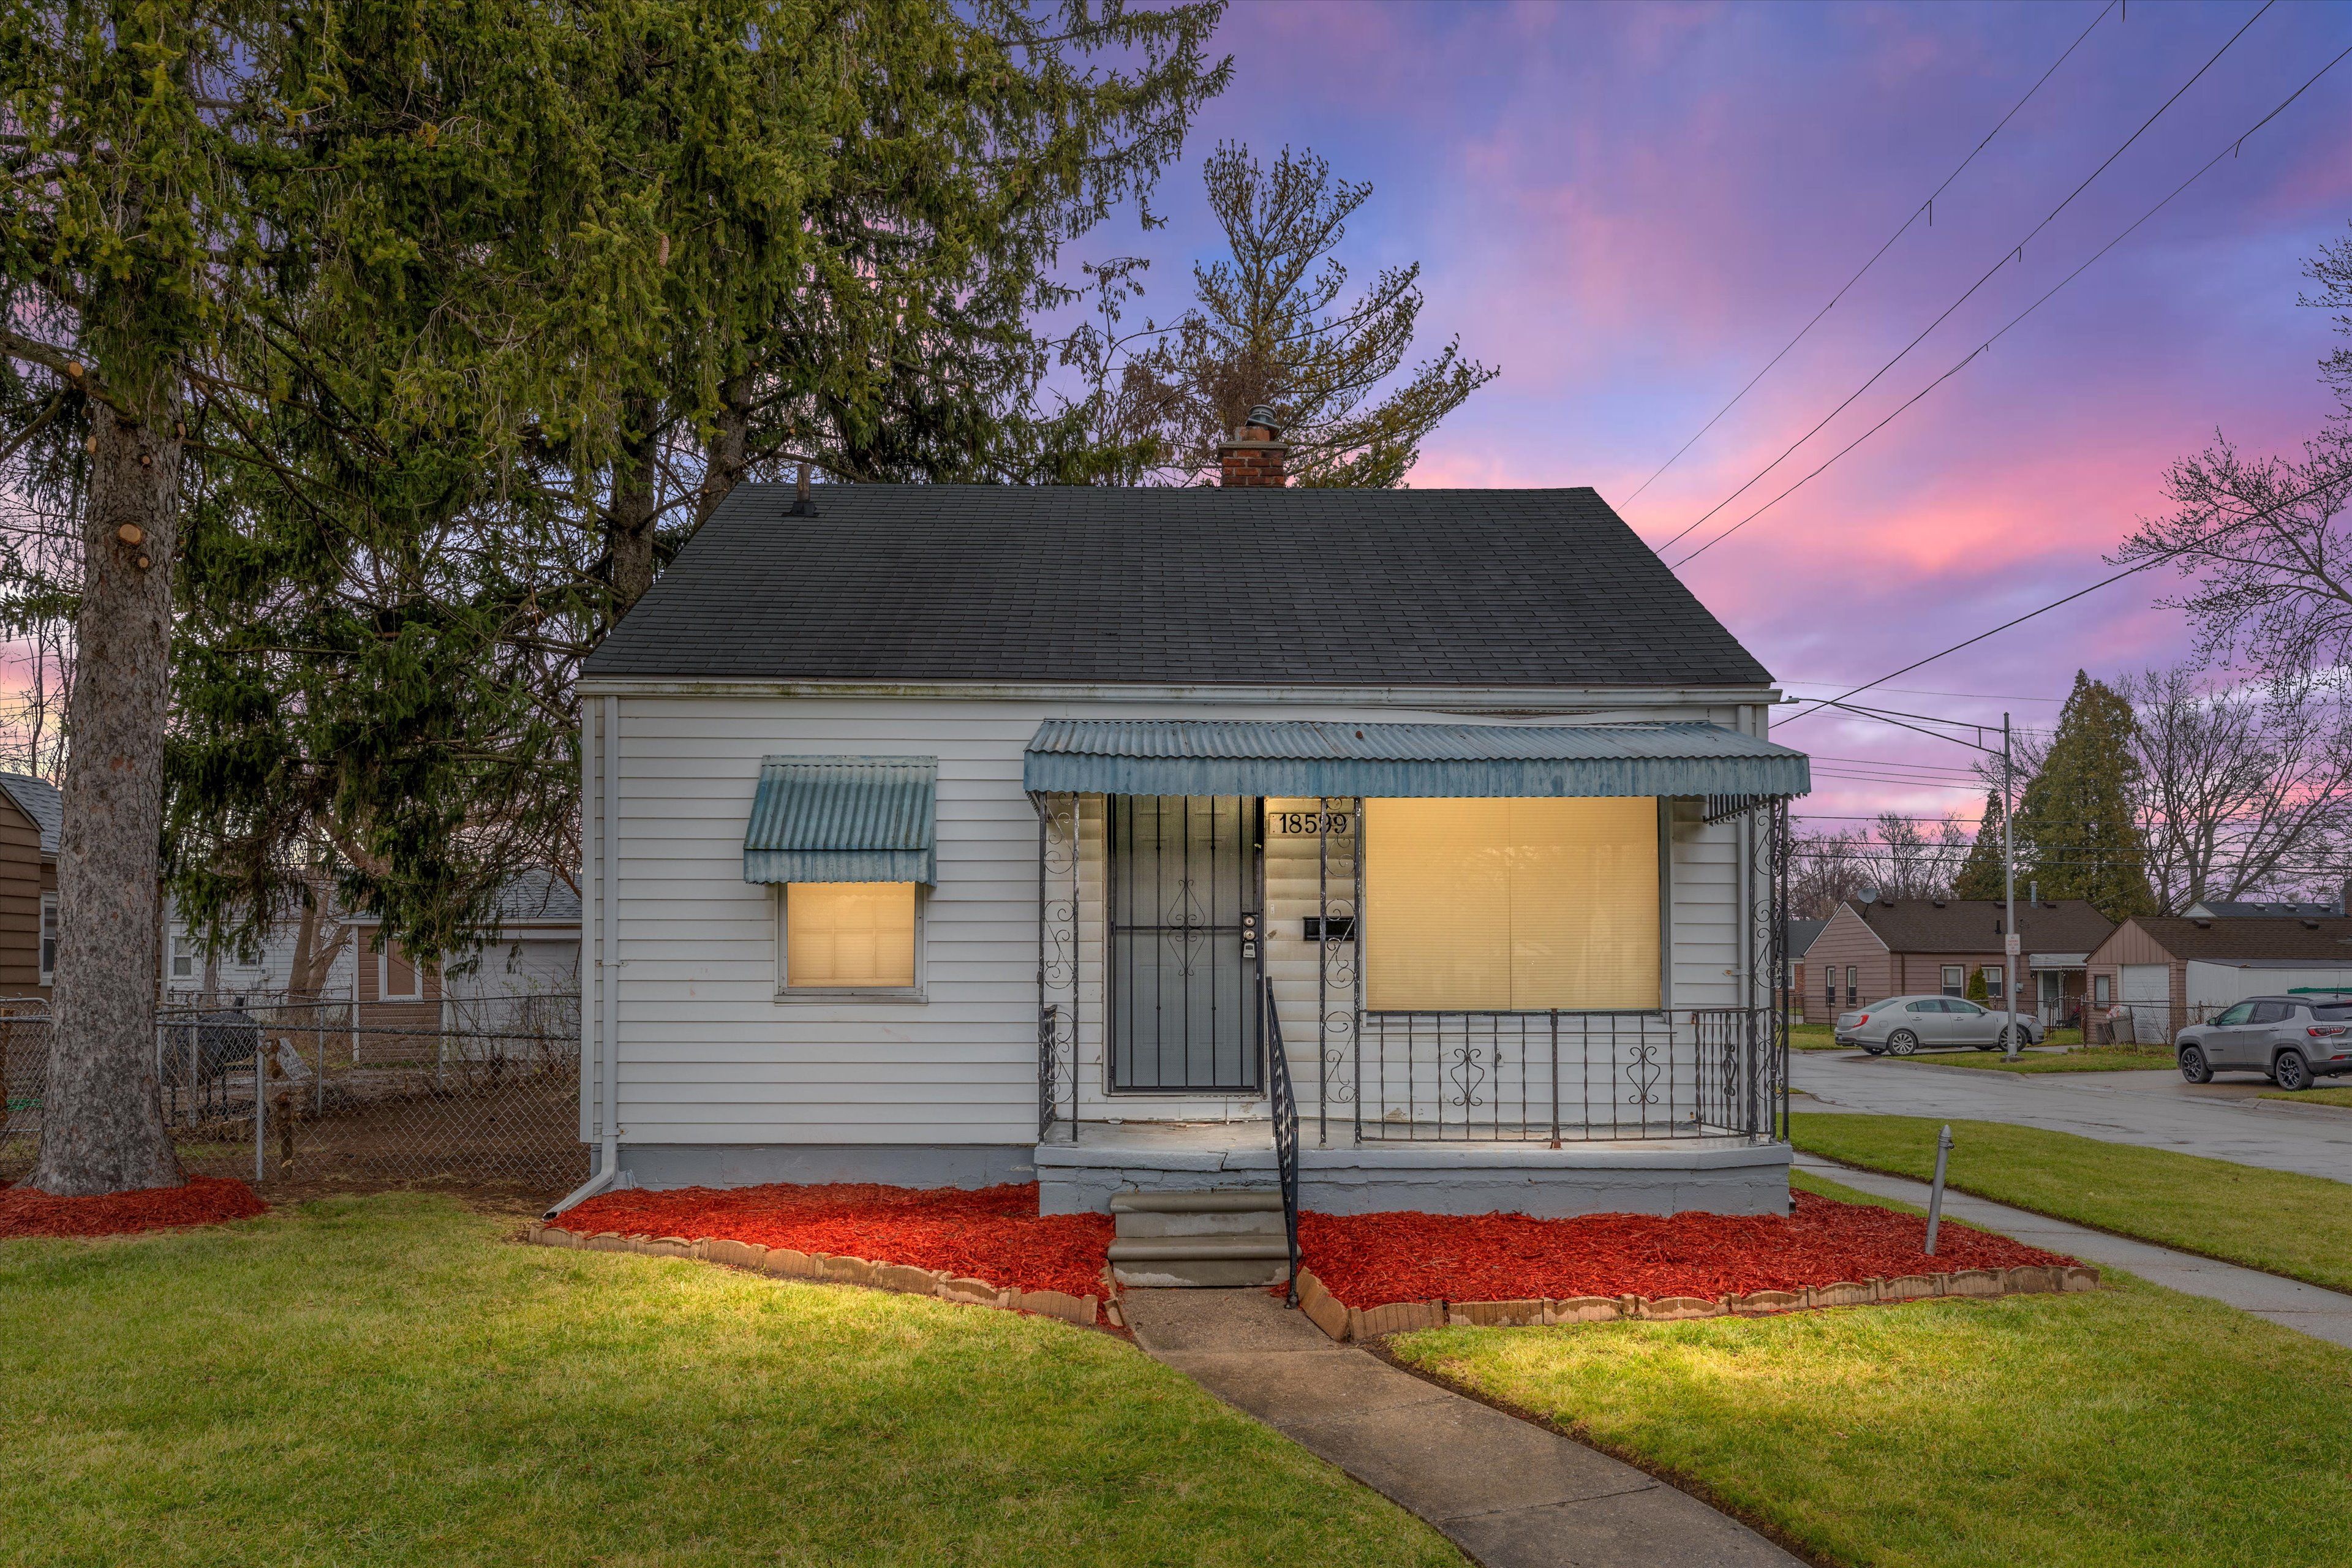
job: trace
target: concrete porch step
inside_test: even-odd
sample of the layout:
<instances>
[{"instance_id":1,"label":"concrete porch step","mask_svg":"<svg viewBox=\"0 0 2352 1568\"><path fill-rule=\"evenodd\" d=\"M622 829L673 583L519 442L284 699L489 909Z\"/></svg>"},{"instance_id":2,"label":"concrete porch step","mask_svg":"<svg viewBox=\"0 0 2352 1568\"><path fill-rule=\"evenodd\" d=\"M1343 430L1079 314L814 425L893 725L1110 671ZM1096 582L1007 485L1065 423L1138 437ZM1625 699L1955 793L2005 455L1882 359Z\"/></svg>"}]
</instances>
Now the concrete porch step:
<instances>
[{"instance_id":1,"label":"concrete porch step","mask_svg":"<svg viewBox=\"0 0 2352 1568\"><path fill-rule=\"evenodd\" d=\"M1279 1189L1253 1187L1202 1190L1129 1190L1113 1194L1109 1205L1113 1215L1155 1213L1230 1213L1282 1212L1282 1200Z\"/></svg>"},{"instance_id":2,"label":"concrete porch step","mask_svg":"<svg viewBox=\"0 0 2352 1568\"><path fill-rule=\"evenodd\" d=\"M1236 1289L1279 1284L1288 1278L1287 1247L1279 1235L1271 1243L1256 1238L1194 1237L1162 1237L1113 1242L1108 1250L1112 1276L1119 1285L1137 1288Z\"/></svg>"}]
</instances>

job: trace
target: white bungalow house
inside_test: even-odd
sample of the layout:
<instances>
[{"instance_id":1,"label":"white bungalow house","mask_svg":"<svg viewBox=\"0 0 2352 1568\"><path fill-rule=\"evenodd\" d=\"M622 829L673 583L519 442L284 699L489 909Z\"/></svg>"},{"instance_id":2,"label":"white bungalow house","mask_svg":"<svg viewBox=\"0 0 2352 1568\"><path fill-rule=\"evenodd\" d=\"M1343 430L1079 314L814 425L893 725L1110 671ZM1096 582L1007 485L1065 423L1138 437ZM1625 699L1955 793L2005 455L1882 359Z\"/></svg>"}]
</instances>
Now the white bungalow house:
<instances>
[{"instance_id":1,"label":"white bungalow house","mask_svg":"<svg viewBox=\"0 0 2352 1568\"><path fill-rule=\"evenodd\" d=\"M1231 445L1224 488L739 487L588 662L583 678L583 1134L601 1153L587 1188L846 1180L966 1185L1036 1180L1045 1212L1103 1210L1119 1190L1271 1188L1292 1127L1304 1206L1324 1210L1782 1212L1788 1203L1784 1047L1768 998L1784 928L1787 801L1809 788L1807 759L1766 739L1771 678L1591 489L1346 491L1284 489L1270 419Z\"/></svg>"}]
</instances>

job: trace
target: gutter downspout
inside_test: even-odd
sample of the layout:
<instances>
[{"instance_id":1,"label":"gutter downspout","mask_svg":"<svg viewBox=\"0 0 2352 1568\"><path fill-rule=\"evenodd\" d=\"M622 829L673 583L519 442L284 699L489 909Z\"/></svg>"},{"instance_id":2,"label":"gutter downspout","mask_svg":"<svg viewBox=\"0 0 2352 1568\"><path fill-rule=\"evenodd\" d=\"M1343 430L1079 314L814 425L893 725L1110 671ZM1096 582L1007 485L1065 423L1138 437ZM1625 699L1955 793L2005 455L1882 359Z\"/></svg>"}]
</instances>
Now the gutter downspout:
<instances>
[{"instance_id":1,"label":"gutter downspout","mask_svg":"<svg viewBox=\"0 0 2352 1568\"><path fill-rule=\"evenodd\" d=\"M601 1139L599 1168L587 1181L544 1212L543 1221L552 1221L565 1211L611 1186L620 1174L618 1147L617 935L615 926L617 908L615 834L618 763L618 697L607 696L600 699L600 735L604 762L599 796L598 936L601 954L596 963L599 1042L604 1061L597 1079L600 1101L594 1123Z\"/></svg>"}]
</instances>

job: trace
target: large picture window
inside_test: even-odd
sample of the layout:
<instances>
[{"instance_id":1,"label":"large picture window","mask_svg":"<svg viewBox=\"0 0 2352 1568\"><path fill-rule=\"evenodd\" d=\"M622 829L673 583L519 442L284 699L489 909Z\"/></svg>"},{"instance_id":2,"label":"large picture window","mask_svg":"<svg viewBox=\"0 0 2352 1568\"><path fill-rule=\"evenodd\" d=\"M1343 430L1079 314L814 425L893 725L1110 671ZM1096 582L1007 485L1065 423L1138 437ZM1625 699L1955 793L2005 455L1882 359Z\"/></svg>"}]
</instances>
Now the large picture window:
<instances>
[{"instance_id":1,"label":"large picture window","mask_svg":"<svg viewBox=\"0 0 2352 1568\"><path fill-rule=\"evenodd\" d=\"M915 883L792 883L784 893L784 980L786 990L910 990L916 985L917 889Z\"/></svg>"},{"instance_id":2,"label":"large picture window","mask_svg":"<svg viewBox=\"0 0 2352 1568\"><path fill-rule=\"evenodd\" d=\"M1648 797L1600 798L1381 799L1365 802L1366 1004L1375 1011L1649 1010L1662 1005L1660 861L1657 805Z\"/></svg>"}]
</instances>

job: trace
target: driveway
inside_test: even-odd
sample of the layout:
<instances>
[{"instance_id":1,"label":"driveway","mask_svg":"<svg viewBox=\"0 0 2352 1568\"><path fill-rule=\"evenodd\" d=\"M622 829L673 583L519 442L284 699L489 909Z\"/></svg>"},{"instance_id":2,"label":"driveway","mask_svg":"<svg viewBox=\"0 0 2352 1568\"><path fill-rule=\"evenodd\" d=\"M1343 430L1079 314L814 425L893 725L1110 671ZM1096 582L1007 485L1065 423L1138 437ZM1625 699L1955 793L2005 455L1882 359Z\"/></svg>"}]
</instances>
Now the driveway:
<instances>
[{"instance_id":1,"label":"driveway","mask_svg":"<svg viewBox=\"0 0 2352 1568\"><path fill-rule=\"evenodd\" d=\"M2251 1165L2352 1182L2352 1112L2284 1109L2253 1097L2264 1086L2255 1079L2190 1087L2169 1070L2021 1076L1988 1069L1935 1069L1932 1056L1904 1063L1818 1052L1791 1055L1791 1084L1812 1098L1798 1109L2000 1121L2069 1132L2100 1140L2168 1149Z\"/></svg>"}]
</instances>

